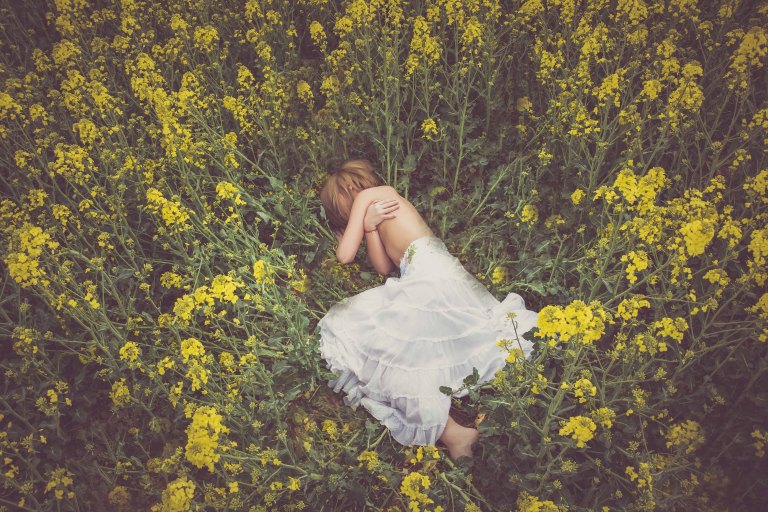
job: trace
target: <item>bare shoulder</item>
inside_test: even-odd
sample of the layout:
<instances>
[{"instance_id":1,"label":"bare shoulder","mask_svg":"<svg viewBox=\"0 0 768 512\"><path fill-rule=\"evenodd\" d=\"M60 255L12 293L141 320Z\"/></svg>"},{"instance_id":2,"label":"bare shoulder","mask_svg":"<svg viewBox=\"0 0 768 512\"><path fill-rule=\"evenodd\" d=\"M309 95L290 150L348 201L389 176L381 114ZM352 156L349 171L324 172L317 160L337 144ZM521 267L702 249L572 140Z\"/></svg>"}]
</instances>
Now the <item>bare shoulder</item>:
<instances>
[{"instance_id":1,"label":"bare shoulder","mask_svg":"<svg viewBox=\"0 0 768 512\"><path fill-rule=\"evenodd\" d=\"M400 197L400 196L396 189L388 185L382 185L364 189L361 193L365 195L368 199L380 199L387 198Z\"/></svg>"},{"instance_id":2,"label":"bare shoulder","mask_svg":"<svg viewBox=\"0 0 768 512\"><path fill-rule=\"evenodd\" d=\"M397 191L394 187L387 185L380 185L382 186L371 187L369 190L376 191L374 192L379 193L394 194L399 195Z\"/></svg>"}]
</instances>

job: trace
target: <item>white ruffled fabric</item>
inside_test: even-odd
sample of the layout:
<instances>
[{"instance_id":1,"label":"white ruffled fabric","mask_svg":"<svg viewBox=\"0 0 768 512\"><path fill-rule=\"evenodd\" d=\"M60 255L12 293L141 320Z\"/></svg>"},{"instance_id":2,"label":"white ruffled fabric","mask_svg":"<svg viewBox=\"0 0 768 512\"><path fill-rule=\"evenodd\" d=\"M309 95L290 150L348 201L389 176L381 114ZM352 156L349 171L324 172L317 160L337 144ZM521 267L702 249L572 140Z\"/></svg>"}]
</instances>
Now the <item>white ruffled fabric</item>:
<instances>
[{"instance_id":1,"label":"white ruffled fabric","mask_svg":"<svg viewBox=\"0 0 768 512\"><path fill-rule=\"evenodd\" d=\"M442 434L448 418L452 399L439 391L440 386L461 387L464 379L477 367L480 377L478 384L489 381L505 364L506 351L496 345L499 339L518 340L526 357L532 350L532 344L521 336L536 325L537 313L526 309L522 297L511 292L501 303L450 254L442 241L435 237L423 237L411 242L400 263L401 278L387 278L384 284L348 298L333 306L319 323L321 355L339 377L328 382L335 392L345 391L344 403L354 408L361 404L390 431L395 439L403 445L434 445ZM452 395L458 398L467 394L465 390ZM511 312L516 314L513 321L506 315Z\"/></svg>"}]
</instances>

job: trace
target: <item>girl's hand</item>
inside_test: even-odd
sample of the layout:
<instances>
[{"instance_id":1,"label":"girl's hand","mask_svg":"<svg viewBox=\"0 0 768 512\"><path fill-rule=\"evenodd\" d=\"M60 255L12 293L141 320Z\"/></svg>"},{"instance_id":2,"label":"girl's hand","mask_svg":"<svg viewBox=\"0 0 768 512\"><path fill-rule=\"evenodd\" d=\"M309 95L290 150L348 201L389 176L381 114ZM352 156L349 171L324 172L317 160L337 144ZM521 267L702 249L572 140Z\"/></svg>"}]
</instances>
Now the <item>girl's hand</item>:
<instances>
[{"instance_id":1,"label":"girl's hand","mask_svg":"<svg viewBox=\"0 0 768 512\"><path fill-rule=\"evenodd\" d=\"M364 218L364 231L372 231L384 220L393 218L396 216L394 212L400 207L399 203L397 199L385 200L387 201L376 200L369 205Z\"/></svg>"}]
</instances>

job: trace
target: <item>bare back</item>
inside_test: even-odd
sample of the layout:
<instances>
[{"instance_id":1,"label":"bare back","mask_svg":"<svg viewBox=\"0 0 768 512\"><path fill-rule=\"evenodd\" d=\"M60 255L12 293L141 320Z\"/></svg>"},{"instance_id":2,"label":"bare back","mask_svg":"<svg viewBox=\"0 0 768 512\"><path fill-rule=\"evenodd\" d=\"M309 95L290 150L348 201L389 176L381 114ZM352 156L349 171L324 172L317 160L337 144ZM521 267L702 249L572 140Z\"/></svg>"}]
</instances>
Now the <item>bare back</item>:
<instances>
[{"instance_id":1,"label":"bare back","mask_svg":"<svg viewBox=\"0 0 768 512\"><path fill-rule=\"evenodd\" d=\"M395 218L383 220L378 227L379 234L387 254L392 262L397 266L410 243L423 236L434 236L432 231L413 205L399 194L393 187L387 186L374 187L377 200L384 200L397 199L400 205Z\"/></svg>"}]
</instances>

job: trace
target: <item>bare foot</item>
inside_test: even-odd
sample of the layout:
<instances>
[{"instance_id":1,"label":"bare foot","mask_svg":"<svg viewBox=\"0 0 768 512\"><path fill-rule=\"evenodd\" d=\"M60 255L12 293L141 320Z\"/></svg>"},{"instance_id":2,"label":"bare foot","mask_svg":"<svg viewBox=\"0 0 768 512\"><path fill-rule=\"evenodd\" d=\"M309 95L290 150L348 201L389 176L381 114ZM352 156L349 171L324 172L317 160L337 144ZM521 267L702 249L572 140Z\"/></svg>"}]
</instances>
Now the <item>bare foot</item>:
<instances>
[{"instance_id":1,"label":"bare foot","mask_svg":"<svg viewBox=\"0 0 768 512\"><path fill-rule=\"evenodd\" d=\"M480 436L479 431L473 428L465 428L461 435L461 438L447 446L450 458L455 461L461 457L471 457L473 448Z\"/></svg>"},{"instance_id":2,"label":"bare foot","mask_svg":"<svg viewBox=\"0 0 768 512\"><path fill-rule=\"evenodd\" d=\"M451 459L456 460L461 457L471 457L474 444L478 441L480 435L478 429L464 427L456 422L453 418L449 416L444 430L440 438L447 448Z\"/></svg>"}]
</instances>

